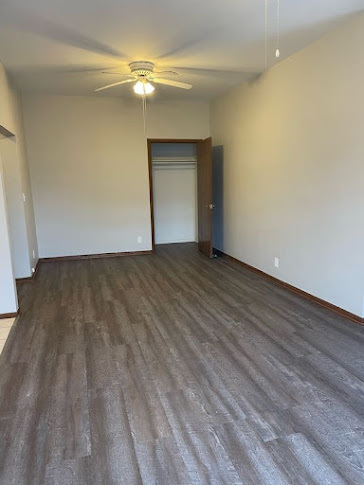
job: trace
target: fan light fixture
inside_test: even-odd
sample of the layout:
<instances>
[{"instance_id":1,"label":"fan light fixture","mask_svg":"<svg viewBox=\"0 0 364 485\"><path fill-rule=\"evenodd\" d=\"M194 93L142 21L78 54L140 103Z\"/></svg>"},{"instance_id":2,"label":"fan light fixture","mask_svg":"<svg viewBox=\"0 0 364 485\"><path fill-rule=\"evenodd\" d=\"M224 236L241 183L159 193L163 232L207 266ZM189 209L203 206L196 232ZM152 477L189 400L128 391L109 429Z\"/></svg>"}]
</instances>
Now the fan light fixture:
<instances>
[{"instance_id":1,"label":"fan light fixture","mask_svg":"<svg viewBox=\"0 0 364 485\"><path fill-rule=\"evenodd\" d=\"M155 77L155 75L164 74L177 76L179 74L174 71L154 71L154 63L147 61L134 61L129 64L130 73L123 73L103 71L104 74L121 75L127 78L120 81L97 88L95 92L101 91L128 83L135 83L133 87L135 93L142 96L151 94L154 90L154 84L160 84L183 89L191 89L193 84L178 81L161 77Z\"/></svg>"},{"instance_id":2,"label":"fan light fixture","mask_svg":"<svg viewBox=\"0 0 364 485\"><path fill-rule=\"evenodd\" d=\"M147 81L144 81L138 80L136 84L134 85L133 89L136 94L142 95L146 95L151 94L154 90L155 89L154 86Z\"/></svg>"}]
</instances>

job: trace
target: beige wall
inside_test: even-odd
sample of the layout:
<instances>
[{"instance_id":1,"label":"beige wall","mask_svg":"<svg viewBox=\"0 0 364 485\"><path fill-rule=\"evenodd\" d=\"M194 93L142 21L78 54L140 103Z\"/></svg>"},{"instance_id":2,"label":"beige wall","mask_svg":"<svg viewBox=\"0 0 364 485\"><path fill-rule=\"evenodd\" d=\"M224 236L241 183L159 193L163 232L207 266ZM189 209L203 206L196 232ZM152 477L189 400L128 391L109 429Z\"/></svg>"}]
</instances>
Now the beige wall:
<instances>
[{"instance_id":1,"label":"beige wall","mask_svg":"<svg viewBox=\"0 0 364 485\"><path fill-rule=\"evenodd\" d=\"M23 120L23 111L21 102L21 98L18 92L13 91L13 104L16 140L16 147L20 172L22 191L24 193L26 200L24 205L26 226L27 232L30 267L34 269L39 258L38 253L38 246L36 228L34 214L33 197L33 193L30 180L28 161Z\"/></svg>"},{"instance_id":2,"label":"beige wall","mask_svg":"<svg viewBox=\"0 0 364 485\"><path fill-rule=\"evenodd\" d=\"M197 172L196 167L183 167L177 168L170 166L153 168L153 192L154 212L155 240L156 244L160 244L186 242L196 241L197 203Z\"/></svg>"},{"instance_id":3,"label":"beige wall","mask_svg":"<svg viewBox=\"0 0 364 485\"><path fill-rule=\"evenodd\" d=\"M10 233L7 215L7 209L2 165L0 160L0 316L5 314L17 312L18 306L15 281L11 256Z\"/></svg>"},{"instance_id":4,"label":"beige wall","mask_svg":"<svg viewBox=\"0 0 364 485\"><path fill-rule=\"evenodd\" d=\"M151 250L151 236L147 152L143 129L141 102L139 98L124 100L119 98L75 97L47 95L28 95L23 95L24 117L32 185L34 189L34 201L40 256L44 257L126 251ZM209 136L209 108L207 103L186 103L176 102L160 103L152 102L148 107L148 136L155 138L200 138ZM142 237L142 243L137 242L138 237Z\"/></svg>"},{"instance_id":5,"label":"beige wall","mask_svg":"<svg viewBox=\"0 0 364 485\"><path fill-rule=\"evenodd\" d=\"M22 249L28 254L20 256L28 261L26 265L27 274L16 275L25 277L30 276L30 267L36 263L37 251L37 245L32 203L32 196L28 173L21 113L18 94L11 87L4 68L0 62L0 124L15 135L17 165L11 174L12 167L7 166L7 175L16 175L19 183L18 190L22 190L26 196L26 202L17 217L21 217L28 237ZM7 161L3 159L8 155L0 152L0 275L0 314L16 312L17 308L17 302L14 277L13 262L11 256L9 213L7 205L5 190L5 181L3 166ZM32 260L32 252L34 248L36 257Z\"/></svg>"},{"instance_id":6,"label":"beige wall","mask_svg":"<svg viewBox=\"0 0 364 485\"><path fill-rule=\"evenodd\" d=\"M25 194L26 200L24 207L27 236L27 242L29 258L29 268L35 267L38 257L38 252L36 231L34 217L33 202L27 161L25 140L24 136L21 101L18 93L11 86L3 66L0 61L0 124L15 135L16 149L20 174L21 190ZM30 272L22 275L22 277L30 276Z\"/></svg>"},{"instance_id":7,"label":"beige wall","mask_svg":"<svg viewBox=\"0 0 364 485\"><path fill-rule=\"evenodd\" d=\"M25 206L22 193L21 173L16 141L14 137L0 139L0 154L3 172L7 209L13 266L15 278L29 277L31 272L26 224L25 211Z\"/></svg>"},{"instance_id":8,"label":"beige wall","mask_svg":"<svg viewBox=\"0 0 364 485\"><path fill-rule=\"evenodd\" d=\"M224 146L224 241L222 249L227 253L293 285L358 315L363 315L364 273L364 82L364 17L363 15L274 67L254 83L236 88L211 104L211 128L214 144ZM280 258L280 268L276 269L273 263L275 256Z\"/></svg>"}]
</instances>

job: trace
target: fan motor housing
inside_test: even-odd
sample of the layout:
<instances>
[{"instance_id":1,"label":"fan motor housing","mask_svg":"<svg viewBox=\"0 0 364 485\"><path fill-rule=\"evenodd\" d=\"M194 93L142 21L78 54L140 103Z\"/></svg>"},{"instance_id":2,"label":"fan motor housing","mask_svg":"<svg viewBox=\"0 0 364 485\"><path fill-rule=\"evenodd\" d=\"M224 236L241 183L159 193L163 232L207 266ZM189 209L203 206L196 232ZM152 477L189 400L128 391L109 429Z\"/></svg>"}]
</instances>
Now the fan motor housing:
<instances>
[{"instance_id":1,"label":"fan motor housing","mask_svg":"<svg viewBox=\"0 0 364 485\"><path fill-rule=\"evenodd\" d=\"M139 76L147 77L149 74L153 73L154 67L154 63L147 61L134 61L129 64L130 69L132 74Z\"/></svg>"}]
</instances>

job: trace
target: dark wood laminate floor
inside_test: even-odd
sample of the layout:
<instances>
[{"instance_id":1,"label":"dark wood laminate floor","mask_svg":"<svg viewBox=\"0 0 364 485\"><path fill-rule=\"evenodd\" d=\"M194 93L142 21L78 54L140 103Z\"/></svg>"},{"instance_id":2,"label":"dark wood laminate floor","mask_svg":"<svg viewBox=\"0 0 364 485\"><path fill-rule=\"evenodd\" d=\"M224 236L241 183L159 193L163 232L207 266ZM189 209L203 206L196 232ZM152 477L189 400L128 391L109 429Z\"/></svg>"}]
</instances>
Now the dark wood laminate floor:
<instances>
[{"instance_id":1,"label":"dark wood laminate floor","mask_svg":"<svg viewBox=\"0 0 364 485\"><path fill-rule=\"evenodd\" d=\"M35 282L22 284L20 290L22 315L13 328L0 360L0 485L40 485L225 484L280 485L364 484L364 328L341 318L224 259L209 260L197 252L194 245L175 245L159 248L156 255L42 264Z\"/></svg>"}]
</instances>

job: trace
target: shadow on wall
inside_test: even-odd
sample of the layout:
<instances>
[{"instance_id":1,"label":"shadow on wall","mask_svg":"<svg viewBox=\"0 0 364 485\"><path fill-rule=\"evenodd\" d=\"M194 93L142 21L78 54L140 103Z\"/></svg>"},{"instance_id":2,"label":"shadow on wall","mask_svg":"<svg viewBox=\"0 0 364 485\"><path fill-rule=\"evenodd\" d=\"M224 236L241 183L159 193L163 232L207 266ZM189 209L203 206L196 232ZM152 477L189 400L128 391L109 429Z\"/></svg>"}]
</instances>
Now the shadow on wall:
<instances>
[{"instance_id":1,"label":"shadow on wall","mask_svg":"<svg viewBox=\"0 0 364 485\"><path fill-rule=\"evenodd\" d=\"M0 317L9 316L13 316L16 312L18 308L16 289L11 256L10 237L9 232L5 191L3 167L2 159L0 154ZM3 136L1 129L0 128L0 140Z\"/></svg>"},{"instance_id":2,"label":"shadow on wall","mask_svg":"<svg viewBox=\"0 0 364 485\"><path fill-rule=\"evenodd\" d=\"M223 231L223 182L223 145L213 147L212 155L213 159L213 202L215 206L213 213L213 247L222 251L224 250Z\"/></svg>"},{"instance_id":3,"label":"shadow on wall","mask_svg":"<svg viewBox=\"0 0 364 485\"><path fill-rule=\"evenodd\" d=\"M21 171L18 157L17 144L15 136L0 139L0 155L2 164L7 210L7 215L11 249L12 261L15 278L24 278L31 277L31 265L29 255L28 239L27 232L25 210L21 177Z\"/></svg>"}]
</instances>

